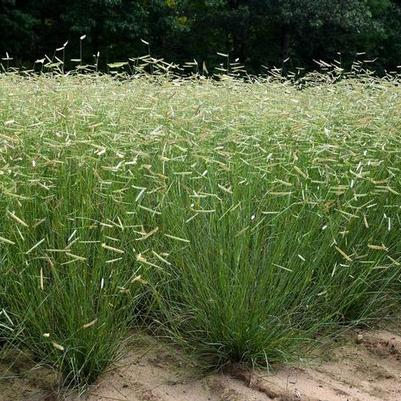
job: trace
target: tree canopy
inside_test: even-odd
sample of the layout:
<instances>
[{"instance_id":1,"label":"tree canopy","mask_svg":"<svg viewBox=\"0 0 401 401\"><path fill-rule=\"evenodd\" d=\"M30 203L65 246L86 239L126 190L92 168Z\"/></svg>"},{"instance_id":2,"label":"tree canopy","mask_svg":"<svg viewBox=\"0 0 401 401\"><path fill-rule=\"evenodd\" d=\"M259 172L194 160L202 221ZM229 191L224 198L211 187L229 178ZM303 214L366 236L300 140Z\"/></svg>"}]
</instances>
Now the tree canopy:
<instances>
[{"instance_id":1,"label":"tree canopy","mask_svg":"<svg viewBox=\"0 0 401 401\"><path fill-rule=\"evenodd\" d=\"M394 70L401 64L401 0L88 0L84 2L79 0L64 1L50 0L0 0L0 51L3 58L7 51L16 63L31 62L36 58L50 54L68 40L69 58L77 57L79 53L79 36L85 35L84 57L88 59L99 50L103 63L143 55L150 49L154 55L178 62L195 59L200 63L216 64L220 61L215 52L229 53L233 59L238 58L252 71L258 71L261 66L281 66L285 59L291 67L313 68L315 59L329 61L340 58L345 64L353 61L358 53L366 53L366 58L377 59L375 66L379 71ZM140 38L150 43L149 48Z\"/></svg>"}]
</instances>

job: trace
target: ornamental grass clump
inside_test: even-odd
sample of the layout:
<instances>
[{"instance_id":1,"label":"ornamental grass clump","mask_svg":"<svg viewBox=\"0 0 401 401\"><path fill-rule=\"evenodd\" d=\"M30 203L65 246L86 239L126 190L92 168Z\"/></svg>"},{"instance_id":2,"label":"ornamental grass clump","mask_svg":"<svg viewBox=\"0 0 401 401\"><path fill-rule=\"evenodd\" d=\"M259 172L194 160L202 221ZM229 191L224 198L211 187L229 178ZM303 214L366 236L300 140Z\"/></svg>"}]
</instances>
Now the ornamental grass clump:
<instances>
[{"instance_id":1,"label":"ornamental grass clump","mask_svg":"<svg viewBox=\"0 0 401 401\"><path fill-rule=\"evenodd\" d=\"M91 382L117 357L130 329L145 330L177 342L196 353L211 366L220 367L236 361L264 366L292 359L319 337L356 323L363 324L384 316L400 302L400 225L401 91L398 78L349 77L334 84L320 77L301 89L297 85L273 79L238 80L227 77L221 81L151 77L117 80L107 76L50 76L22 77L12 73L0 75L0 268L0 336L29 350L38 358L60 369L66 384L83 385Z\"/></svg>"}]
</instances>

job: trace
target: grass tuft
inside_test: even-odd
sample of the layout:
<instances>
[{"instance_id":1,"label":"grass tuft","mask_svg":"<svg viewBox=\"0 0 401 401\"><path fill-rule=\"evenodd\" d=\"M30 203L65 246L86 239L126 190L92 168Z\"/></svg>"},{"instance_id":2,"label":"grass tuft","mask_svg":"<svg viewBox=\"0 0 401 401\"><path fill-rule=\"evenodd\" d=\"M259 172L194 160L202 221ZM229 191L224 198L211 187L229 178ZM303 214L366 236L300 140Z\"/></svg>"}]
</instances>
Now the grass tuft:
<instances>
[{"instance_id":1,"label":"grass tuft","mask_svg":"<svg viewBox=\"0 0 401 401\"><path fill-rule=\"evenodd\" d=\"M0 75L0 299L0 337L17 342L62 372L66 384L82 386L93 381L118 354L120 345L130 328L145 327L184 345L202 356L211 366L220 367L232 362L264 365L291 360L317 338L353 324L367 322L385 316L400 300L400 219L401 91L398 78L350 77L333 84L318 76L301 90L290 83L267 78L246 82L226 77L220 81L150 77L117 80L106 76L53 76L21 77L10 73Z\"/></svg>"}]
</instances>

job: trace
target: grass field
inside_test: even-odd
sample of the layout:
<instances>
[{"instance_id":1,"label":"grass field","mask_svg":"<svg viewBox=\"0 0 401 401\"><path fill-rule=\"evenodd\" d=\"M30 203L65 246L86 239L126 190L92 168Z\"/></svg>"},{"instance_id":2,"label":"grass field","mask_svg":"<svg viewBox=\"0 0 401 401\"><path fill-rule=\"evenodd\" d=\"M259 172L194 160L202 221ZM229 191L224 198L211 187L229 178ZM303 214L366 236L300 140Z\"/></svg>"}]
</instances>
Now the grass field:
<instances>
[{"instance_id":1,"label":"grass field","mask_svg":"<svg viewBox=\"0 0 401 401\"><path fill-rule=\"evenodd\" d=\"M336 83L322 82L301 89L287 82L260 79L253 82L227 79L217 82L191 79L176 81L159 77L119 80L104 76L23 77L6 73L0 76L0 335L10 344L21 347L60 370L65 384L82 386L93 381L117 355L130 329L152 332L193 352L208 366L221 367L233 361L264 366L293 359L322 337L354 324L368 324L386 316L401 300L401 251L401 87L398 79L350 78Z\"/></svg>"}]
</instances>

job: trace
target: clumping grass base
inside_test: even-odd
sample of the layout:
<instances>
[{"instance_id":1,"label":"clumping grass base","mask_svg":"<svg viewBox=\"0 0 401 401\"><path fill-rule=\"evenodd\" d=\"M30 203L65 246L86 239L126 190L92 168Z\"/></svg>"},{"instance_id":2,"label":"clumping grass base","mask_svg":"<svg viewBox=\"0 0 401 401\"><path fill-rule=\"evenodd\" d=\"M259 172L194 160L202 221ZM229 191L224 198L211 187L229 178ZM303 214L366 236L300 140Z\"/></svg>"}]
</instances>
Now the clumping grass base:
<instances>
[{"instance_id":1,"label":"clumping grass base","mask_svg":"<svg viewBox=\"0 0 401 401\"><path fill-rule=\"evenodd\" d=\"M262 365L289 360L318 335L334 332L338 327L384 316L392 306L400 302L401 87L397 79L349 78L334 84L324 82L301 89L287 82L260 79L250 83L228 78L216 83L210 80L170 80L160 77L118 80L105 76L43 76L26 78L4 73L0 78L0 336L30 349L37 357L59 368L67 384L83 385L94 380L116 356L129 328L144 326L195 351L212 366L222 366L233 361Z\"/></svg>"}]
</instances>

